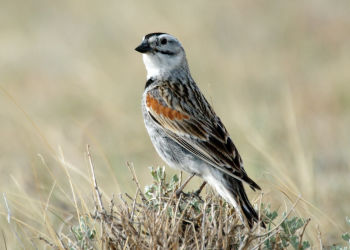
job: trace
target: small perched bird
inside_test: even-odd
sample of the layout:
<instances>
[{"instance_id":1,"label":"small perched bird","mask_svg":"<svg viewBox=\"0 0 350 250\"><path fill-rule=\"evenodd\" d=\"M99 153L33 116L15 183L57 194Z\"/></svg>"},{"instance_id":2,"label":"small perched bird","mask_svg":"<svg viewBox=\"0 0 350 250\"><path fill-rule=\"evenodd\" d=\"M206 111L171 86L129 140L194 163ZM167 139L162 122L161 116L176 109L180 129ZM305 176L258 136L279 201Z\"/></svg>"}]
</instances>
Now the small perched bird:
<instances>
[{"instance_id":1,"label":"small perched bird","mask_svg":"<svg viewBox=\"0 0 350 250\"><path fill-rule=\"evenodd\" d=\"M142 109L145 125L155 149L163 160L171 167L190 173L192 178L195 175L200 177L211 186L228 202L233 205L245 225L251 228L255 222L259 221L258 215L249 201L242 182L247 183L253 190L261 188L249 177L244 169L242 160L225 127L197 86L190 73L184 49L179 41L172 35L165 33L150 33L143 38L142 42L135 50L143 54L143 59L147 72L147 79L142 100Z\"/></svg>"}]
</instances>

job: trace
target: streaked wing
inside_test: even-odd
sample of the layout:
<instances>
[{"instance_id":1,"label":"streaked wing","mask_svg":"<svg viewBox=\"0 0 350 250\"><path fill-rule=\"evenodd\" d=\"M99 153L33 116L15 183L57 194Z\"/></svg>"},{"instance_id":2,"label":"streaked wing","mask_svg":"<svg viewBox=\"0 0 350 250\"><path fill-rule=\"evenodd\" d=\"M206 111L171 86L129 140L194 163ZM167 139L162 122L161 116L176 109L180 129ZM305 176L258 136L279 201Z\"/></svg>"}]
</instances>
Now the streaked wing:
<instances>
[{"instance_id":1,"label":"streaked wing","mask_svg":"<svg viewBox=\"0 0 350 250\"><path fill-rule=\"evenodd\" d=\"M165 82L149 90L146 95L146 106L149 113L153 120L161 126L169 136L189 151L219 170L231 176L247 183L254 189L261 189L258 185L248 177L244 169L241 158L238 152L221 121L216 115L204 97L197 88L189 88L180 84Z\"/></svg>"}]
</instances>

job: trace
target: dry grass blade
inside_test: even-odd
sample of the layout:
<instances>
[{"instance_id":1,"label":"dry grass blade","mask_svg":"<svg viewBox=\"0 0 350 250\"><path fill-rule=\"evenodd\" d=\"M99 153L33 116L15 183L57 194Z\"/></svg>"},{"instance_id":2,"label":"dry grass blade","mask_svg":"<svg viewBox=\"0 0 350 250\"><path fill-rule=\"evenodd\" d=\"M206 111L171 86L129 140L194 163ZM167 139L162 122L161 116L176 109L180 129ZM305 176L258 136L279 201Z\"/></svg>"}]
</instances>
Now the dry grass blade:
<instances>
[{"instance_id":1,"label":"dry grass blade","mask_svg":"<svg viewBox=\"0 0 350 250\"><path fill-rule=\"evenodd\" d=\"M5 250L6 249L7 250L7 244L5 235L3 230L1 230L3 241Z\"/></svg>"},{"instance_id":2,"label":"dry grass blade","mask_svg":"<svg viewBox=\"0 0 350 250\"><path fill-rule=\"evenodd\" d=\"M104 211L105 211L102 200L102 196L100 191L98 187L95 175L94 166L93 164L91 155L90 151L90 147L91 146L87 145L87 154L89 162L92 177L93 181L94 189L96 193L96 197L98 201L98 204L101 210Z\"/></svg>"}]
</instances>

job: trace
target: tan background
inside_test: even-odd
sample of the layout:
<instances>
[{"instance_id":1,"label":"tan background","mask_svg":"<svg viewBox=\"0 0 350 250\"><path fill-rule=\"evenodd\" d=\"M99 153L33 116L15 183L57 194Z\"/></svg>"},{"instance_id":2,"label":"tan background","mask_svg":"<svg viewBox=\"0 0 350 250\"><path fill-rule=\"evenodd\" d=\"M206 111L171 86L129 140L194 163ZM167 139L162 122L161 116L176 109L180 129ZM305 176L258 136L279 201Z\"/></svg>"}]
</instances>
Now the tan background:
<instances>
[{"instance_id":1,"label":"tan background","mask_svg":"<svg viewBox=\"0 0 350 250\"><path fill-rule=\"evenodd\" d=\"M84 176L89 178L85 151L86 143L92 146L98 180L108 196L122 192L134 193L134 188L125 161L133 162L142 185L152 183L147 167L163 165L153 149L143 125L140 104L146 73L140 55L133 50L146 33L158 31L168 32L179 38L185 48L193 76L227 127L243 157L247 171L264 189L264 201L284 212L299 194L315 207L300 204L300 215L304 217L314 215L310 227L314 229L319 223L324 240L338 243L340 234L345 229L345 215L350 216L350 154L350 69L350 2L346 0L334 1L198 1L17 1L2 1L0 12L0 191L5 194L13 216L42 231L47 230L43 227L42 208L49 198L51 206L74 213L73 198L70 191L69 179L73 181L74 190L84 199L91 195L90 187ZM20 244L14 235L15 229L22 238L32 234L6 222L7 210L2 196L0 208L0 225L9 244ZM199 179L191 183L190 189L198 187ZM53 226L60 221L50 214ZM249 193L251 198L258 198L258 194ZM287 194L290 201L279 190Z\"/></svg>"}]
</instances>

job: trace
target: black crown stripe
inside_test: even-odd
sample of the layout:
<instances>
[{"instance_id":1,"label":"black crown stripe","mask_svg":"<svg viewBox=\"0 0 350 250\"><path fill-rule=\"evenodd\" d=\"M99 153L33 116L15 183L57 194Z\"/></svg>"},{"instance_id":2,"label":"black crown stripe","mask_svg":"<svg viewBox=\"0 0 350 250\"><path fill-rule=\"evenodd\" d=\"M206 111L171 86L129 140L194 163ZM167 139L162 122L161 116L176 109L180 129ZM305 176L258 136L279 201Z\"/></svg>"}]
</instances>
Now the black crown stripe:
<instances>
[{"instance_id":1,"label":"black crown stripe","mask_svg":"<svg viewBox=\"0 0 350 250\"><path fill-rule=\"evenodd\" d=\"M146 40L153 36L157 36L165 34L166 34L168 33L156 32L154 33L150 33L146 35L144 39Z\"/></svg>"}]
</instances>

